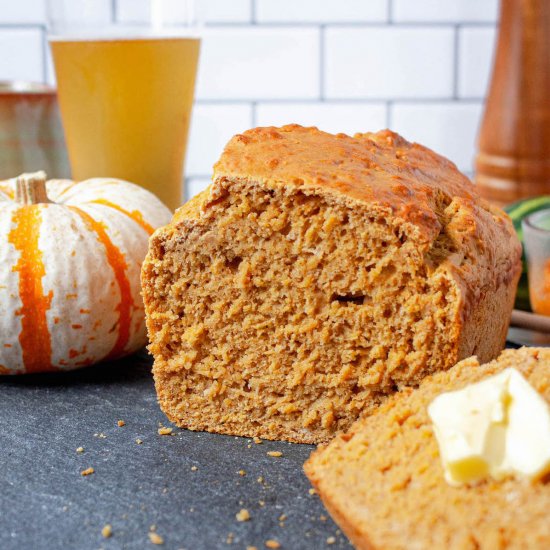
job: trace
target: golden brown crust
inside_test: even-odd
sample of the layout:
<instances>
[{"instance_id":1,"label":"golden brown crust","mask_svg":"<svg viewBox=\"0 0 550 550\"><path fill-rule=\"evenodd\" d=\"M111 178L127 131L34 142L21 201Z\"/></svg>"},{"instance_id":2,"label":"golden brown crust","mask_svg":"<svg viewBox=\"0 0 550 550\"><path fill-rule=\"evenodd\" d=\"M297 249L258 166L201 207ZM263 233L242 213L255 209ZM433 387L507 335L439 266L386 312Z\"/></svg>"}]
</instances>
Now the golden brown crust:
<instances>
[{"instance_id":1,"label":"golden brown crust","mask_svg":"<svg viewBox=\"0 0 550 550\"><path fill-rule=\"evenodd\" d=\"M213 181L249 180L260 181L265 187L297 186L314 193L329 194L341 199L351 199L366 203L399 219L416 229L417 246L422 250L436 252L431 260L436 268L441 260L456 279L463 296L463 322L473 315L487 294L502 284L511 288L514 295L520 272L521 246L508 216L499 208L489 204L479 196L469 179L460 172L452 162L421 145L409 142L397 134L388 130L372 133L357 134L353 137L342 134L332 135L312 127L306 128L294 124L281 127L254 128L232 138L214 168ZM445 247L441 258L437 255L437 246L442 240ZM216 200L214 184L212 200ZM491 354L481 353L484 358Z\"/></svg>"},{"instance_id":2,"label":"golden brown crust","mask_svg":"<svg viewBox=\"0 0 550 550\"><path fill-rule=\"evenodd\" d=\"M477 198L468 179L460 173L450 161L417 144L412 144L396 134L387 130L376 133L357 134L354 138L343 134L332 135L313 128L305 128L298 125L279 127L254 128L232 138L214 169L214 178L249 178L286 186L293 185L339 196L345 196L362 202L375 203L390 210L396 216L413 223L423 230L430 242L441 228L433 207L439 191L468 201Z\"/></svg>"},{"instance_id":3,"label":"golden brown crust","mask_svg":"<svg viewBox=\"0 0 550 550\"><path fill-rule=\"evenodd\" d=\"M390 398L370 416L357 421L347 433L336 437L330 444L314 451L304 467L306 474L317 490L330 513L359 550L404 550L408 548L489 549L495 548L508 549L532 548L542 550L550 546L550 530L545 512L550 504L550 485L547 480L531 484L522 480L508 479L501 482L487 480L475 486L451 487L444 479L436 442L427 413L427 406L440 392L458 389L510 367L520 370L545 399L550 402L550 349L524 348L520 350L505 350L497 360L480 366L476 358L465 359L448 371L434 374L423 381L419 389L406 389Z\"/></svg>"},{"instance_id":4,"label":"golden brown crust","mask_svg":"<svg viewBox=\"0 0 550 550\"><path fill-rule=\"evenodd\" d=\"M457 199L473 210L475 203L483 209L490 209L496 218L508 218L503 212L490 206L478 195L469 179L460 172L452 162L421 145L409 142L397 134L388 130L372 133L357 134L352 137L345 134L332 135L312 127L307 128L292 124L280 128L270 127L255 128L233 137L227 145L221 157L214 167L214 178L240 178L260 180L266 184L293 185L339 196L346 196L362 202L375 203L390 210L395 216L419 226L431 242L441 228L436 210L442 194ZM463 225L458 230L467 228Z\"/></svg>"}]
</instances>

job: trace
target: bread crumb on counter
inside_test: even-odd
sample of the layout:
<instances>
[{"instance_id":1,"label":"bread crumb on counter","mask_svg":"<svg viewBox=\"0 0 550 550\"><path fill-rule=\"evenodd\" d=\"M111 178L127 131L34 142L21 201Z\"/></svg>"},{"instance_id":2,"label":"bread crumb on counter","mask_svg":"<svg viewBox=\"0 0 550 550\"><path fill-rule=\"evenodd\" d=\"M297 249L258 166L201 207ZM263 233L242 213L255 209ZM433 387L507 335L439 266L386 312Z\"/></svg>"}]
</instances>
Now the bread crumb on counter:
<instances>
[{"instance_id":1,"label":"bread crumb on counter","mask_svg":"<svg viewBox=\"0 0 550 550\"><path fill-rule=\"evenodd\" d=\"M329 545L335 544L336 540L337 539L333 536L330 536L326 539L326 543Z\"/></svg>"},{"instance_id":2,"label":"bread crumb on counter","mask_svg":"<svg viewBox=\"0 0 550 550\"><path fill-rule=\"evenodd\" d=\"M162 545L164 544L164 540L162 536L161 536L157 533L153 531L150 531L148 535L151 543L157 545Z\"/></svg>"},{"instance_id":3,"label":"bread crumb on counter","mask_svg":"<svg viewBox=\"0 0 550 550\"><path fill-rule=\"evenodd\" d=\"M173 430L173 428L167 427L162 427L158 429L158 434L161 435L168 435L172 434Z\"/></svg>"},{"instance_id":4,"label":"bread crumb on counter","mask_svg":"<svg viewBox=\"0 0 550 550\"><path fill-rule=\"evenodd\" d=\"M250 520L251 517L249 512L247 511L249 510L242 508L236 515L236 517L237 521L242 522Z\"/></svg>"},{"instance_id":5,"label":"bread crumb on counter","mask_svg":"<svg viewBox=\"0 0 550 550\"><path fill-rule=\"evenodd\" d=\"M192 467L191 465L191 470L193 471L197 471L198 469L199 468L195 465L193 465Z\"/></svg>"},{"instance_id":6,"label":"bread crumb on counter","mask_svg":"<svg viewBox=\"0 0 550 550\"><path fill-rule=\"evenodd\" d=\"M142 440L138 438L138 439L135 440L136 444L140 445L141 444L144 442Z\"/></svg>"},{"instance_id":7,"label":"bread crumb on counter","mask_svg":"<svg viewBox=\"0 0 550 550\"><path fill-rule=\"evenodd\" d=\"M101 533L104 538L109 538L112 536L113 532L112 527L110 524L107 524L102 528Z\"/></svg>"},{"instance_id":8,"label":"bread crumb on counter","mask_svg":"<svg viewBox=\"0 0 550 550\"><path fill-rule=\"evenodd\" d=\"M265 547L271 549L277 549L281 546L279 542L273 539L269 539L265 541Z\"/></svg>"},{"instance_id":9,"label":"bread crumb on counter","mask_svg":"<svg viewBox=\"0 0 550 550\"><path fill-rule=\"evenodd\" d=\"M117 423L118 427L122 427L126 424L124 420L118 420Z\"/></svg>"},{"instance_id":10,"label":"bread crumb on counter","mask_svg":"<svg viewBox=\"0 0 550 550\"><path fill-rule=\"evenodd\" d=\"M238 471L238 473L240 476L244 476L246 475L246 471L242 469Z\"/></svg>"},{"instance_id":11,"label":"bread crumb on counter","mask_svg":"<svg viewBox=\"0 0 550 550\"><path fill-rule=\"evenodd\" d=\"M95 471L93 467L89 467L81 472L82 477L83 476L87 476L93 474Z\"/></svg>"},{"instance_id":12,"label":"bread crumb on counter","mask_svg":"<svg viewBox=\"0 0 550 550\"><path fill-rule=\"evenodd\" d=\"M316 489L312 488L311 487L308 491L310 495L313 495L317 494L317 493Z\"/></svg>"},{"instance_id":13,"label":"bread crumb on counter","mask_svg":"<svg viewBox=\"0 0 550 550\"><path fill-rule=\"evenodd\" d=\"M267 454L268 456L275 457L279 457L283 456L283 453L280 451L268 451Z\"/></svg>"},{"instance_id":14,"label":"bread crumb on counter","mask_svg":"<svg viewBox=\"0 0 550 550\"><path fill-rule=\"evenodd\" d=\"M254 437L253 440L254 443L257 444L262 444L262 440L260 438L256 437Z\"/></svg>"},{"instance_id":15,"label":"bread crumb on counter","mask_svg":"<svg viewBox=\"0 0 550 550\"><path fill-rule=\"evenodd\" d=\"M84 451L84 447L81 446L77 448L76 451L78 453L83 453Z\"/></svg>"}]
</instances>

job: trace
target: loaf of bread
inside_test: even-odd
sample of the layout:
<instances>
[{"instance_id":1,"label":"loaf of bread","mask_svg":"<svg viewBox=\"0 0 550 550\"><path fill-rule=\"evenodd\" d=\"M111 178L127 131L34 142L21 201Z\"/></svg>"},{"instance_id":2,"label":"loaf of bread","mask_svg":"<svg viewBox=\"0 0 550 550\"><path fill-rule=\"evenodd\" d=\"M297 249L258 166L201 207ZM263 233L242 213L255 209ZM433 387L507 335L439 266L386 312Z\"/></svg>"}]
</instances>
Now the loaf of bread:
<instances>
[{"instance_id":1,"label":"loaf of bread","mask_svg":"<svg viewBox=\"0 0 550 550\"><path fill-rule=\"evenodd\" d=\"M445 481L437 443L427 411L428 406L436 396L443 392L460 389L509 367L518 369L543 397L550 403L550 349L524 348L504 351L497 360L481 366L476 358L465 359L450 370L437 373L424 380L418 389L406 389L388 400L370 416L357 421L347 433L336 437L327 447L315 451L305 466L305 470L332 516L359 550L389 550L426 549L471 550L515 549L546 550L550 547L550 523L547 518L550 507L550 485L547 480L533 482L510 478L504 481L486 480L474 486L451 486Z\"/></svg>"},{"instance_id":2,"label":"loaf of bread","mask_svg":"<svg viewBox=\"0 0 550 550\"><path fill-rule=\"evenodd\" d=\"M171 223L155 233L141 274L155 381L160 405L170 419L183 428L316 444L328 440L401 386L416 384L430 372L449 368L461 359L476 353L482 362L495 358L503 347L520 269L520 246L507 215L479 198L470 182L450 161L389 131L352 136L335 135L291 124L281 128L255 128L231 139L214 169L213 184L177 211Z\"/></svg>"}]
</instances>

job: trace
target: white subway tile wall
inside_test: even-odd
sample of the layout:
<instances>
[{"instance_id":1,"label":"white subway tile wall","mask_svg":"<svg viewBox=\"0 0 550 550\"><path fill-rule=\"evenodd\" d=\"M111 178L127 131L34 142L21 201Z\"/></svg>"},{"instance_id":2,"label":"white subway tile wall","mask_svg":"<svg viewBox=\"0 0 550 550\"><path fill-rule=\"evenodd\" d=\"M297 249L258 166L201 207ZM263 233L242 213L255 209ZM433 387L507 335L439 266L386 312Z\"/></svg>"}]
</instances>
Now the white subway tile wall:
<instances>
[{"instance_id":1,"label":"white subway tile wall","mask_svg":"<svg viewBox=\"0 0 550 550\"><path fill-rule=\"evenodd\" d=\"M458 54L458 95L462 98L484 98L491 71L493 52L493 46L495 39L495 28L476 27L464 26L459 30L458 41L459 39Z\"/></svg>"},{"instance_id":2,"label":"white subway tile wall","mask_svg":"<svg viewBox=\"0 0 550 550\"><path fill-rule=\"evenodd\" d=\"M229 28L215 29L206 28L201 48L201 62L199 70L197 86L197 99L235 100L288 99L302 98L311 99L319 99L320 62L320 31L314 28L286 27L233 26Z\"/></svg>"},{"instance_id":3,"label":"white subway tile wall","mask_svg":"<svg viewBox=\"0 0 550 550\"><path fill-rule=\"evenodd\" d=\"M342 26L327 29L325 33L325 73L324 84L326 95L330 99L387 98L391 99L404 98L432 98L451 97L453 93L453 74L454 42L453 29L439 27L426 29L418 27L396 26L361 27L351 28Z\"/></svg>"},{"instance_id":4,"label":"white subway tile wall","mask_svg":"<svg viewBox=\"0 0 550 550\"><path fill-rule=\"evenodd\" d=\"M46 16L46 8L44 0L28 0L24 1L4 0L0 0L0 25L7 24L12 24L16 25L34 23L41 24L45 22Z\"/></svg>"},{"instance_id":5,"label":"white subway tile wall","mask_svg":"<svg viewBox=\"0 0 550 550\"><path fill-rule=\"evenodd\" d=\"M317 126L326 131L352 133L389 127L448 156L467 174L471 175L476 136L490 74L496 32L498 0L195 0L196 12L203 25L204 35L186 165L186 195L188 199L208 185L212 167L227 140L234 134L254 125L277 125L293 122ZM55 81L46 45L45 0L0 0L0 80L17 79ZM107 2L114 24L142 22L147 16L149 0L103 0L96 5ZM174 3L174 9L180 10L181 0L164 0Z\"/></svg>"},{"instance_id":6,"label":"white subway tile wall","mask_svg":"<svg viewBox=\"0 0 550 550\"><path fill-rule=\"evenodd\" d=\"M43 68L44 46L41 28L26 27L0 28L0 80L23 80L40 81L43 76Z\"/></svg>"}]
</instances>

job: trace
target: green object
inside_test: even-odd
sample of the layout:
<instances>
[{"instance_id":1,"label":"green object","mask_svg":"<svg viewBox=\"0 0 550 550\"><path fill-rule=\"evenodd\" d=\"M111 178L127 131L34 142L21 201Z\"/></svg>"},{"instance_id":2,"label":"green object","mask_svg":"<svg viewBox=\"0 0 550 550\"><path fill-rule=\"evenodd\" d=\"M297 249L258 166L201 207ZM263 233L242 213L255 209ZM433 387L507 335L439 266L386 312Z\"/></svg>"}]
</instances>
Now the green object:
<instances>
[{"instance_id":1,"label":"green object","mask_svg":"<svg viewBox=\"0 0 550 550\"><path fill-rule=\"evenodd\" d=\"M516 309L531 311L529 299L529 290L527 272L527 263L526 259L522 225L522 220L526 217L535 212L545 209L550 208L550 196L542 196L521 200L509 205L504 208L512 220L515 229L523 247L522 258L522 273L519 281L515 304Z\"/></svg>"}]
</instances>

